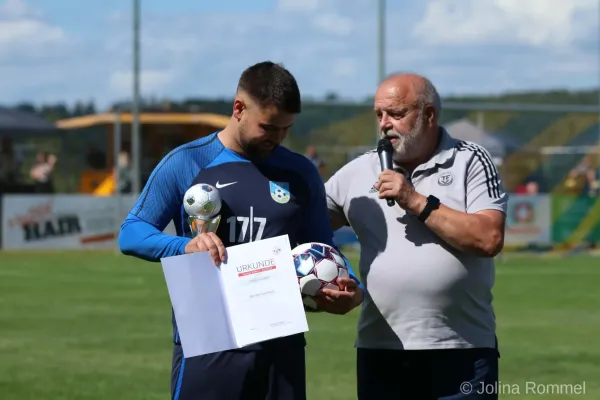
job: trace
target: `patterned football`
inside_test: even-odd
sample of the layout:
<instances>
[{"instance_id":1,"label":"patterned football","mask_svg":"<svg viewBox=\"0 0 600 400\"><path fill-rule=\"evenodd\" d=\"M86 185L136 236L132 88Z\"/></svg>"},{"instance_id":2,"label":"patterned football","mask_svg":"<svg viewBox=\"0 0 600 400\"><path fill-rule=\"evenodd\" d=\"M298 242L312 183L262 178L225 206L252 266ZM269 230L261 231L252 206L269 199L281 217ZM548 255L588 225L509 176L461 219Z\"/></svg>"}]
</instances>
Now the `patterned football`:
<instances>
[{"instance_id":1,"label":"patterned football","mask_svg":"<svg viewBox=\"0 0 600 400\"><path fill-rule=\"evenodd\" d=\"M189 188L184 195L183 204L186 213L190 216L209 218L214 216L219 213L221 206L221 200L219 192L216 188L211 185L203 183L199 183Z\"/></svg>"},{"instance_id":2,"label":"patterned football","mask_svg":"<svg viewBox=\"0 0 600 400\"><path fill-rule=\"evenodd\" d=\"M335 248L326 244L314 242L310 242L299 245L292 250L296 271L298 278L302 299L306 309L310 311L317 311L317 305L314 296L320 289L324 288L338 290L337 277L349 277L348 267L344 258Z\"/></svg>"}]
</instances>

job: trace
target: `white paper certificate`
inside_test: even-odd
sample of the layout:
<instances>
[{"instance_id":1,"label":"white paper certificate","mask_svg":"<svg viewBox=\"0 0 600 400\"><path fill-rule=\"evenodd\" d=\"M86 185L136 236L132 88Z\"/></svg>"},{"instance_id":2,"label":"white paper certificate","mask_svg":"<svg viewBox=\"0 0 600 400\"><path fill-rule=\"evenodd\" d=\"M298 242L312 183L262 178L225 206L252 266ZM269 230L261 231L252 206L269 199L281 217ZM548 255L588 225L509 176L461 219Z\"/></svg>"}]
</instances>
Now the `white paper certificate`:
<instances>
[{"instance_id":1,"label":"white paper certificate","mask_svg":"<svg viewBox=\"0 0 600 400\"><path fill-rule=\"evenodd\" d=\"M206 252L165 258L161 260L184 352L186 358L209 353L243 347L255 343L308 331L308 325L300 293L288 236L277 237L227 248L227 260L217 269Z\"/></svg>"},{"instance_id":2,"label":"white paper certificate","mask_svg":"<svg viewBox=\"0 0 600 400\"><path fill-rule=\"evenodd\" d=\"M289 240L288 236L252 242L246 251L241 251L237 258L237 249L233 249L236 257L229 258L226 265L221 266L224 290L226 295L231 323L238 345L242 347L249 344L306 331L308 327L299 287Z\"/></svg>"}]
</instances>

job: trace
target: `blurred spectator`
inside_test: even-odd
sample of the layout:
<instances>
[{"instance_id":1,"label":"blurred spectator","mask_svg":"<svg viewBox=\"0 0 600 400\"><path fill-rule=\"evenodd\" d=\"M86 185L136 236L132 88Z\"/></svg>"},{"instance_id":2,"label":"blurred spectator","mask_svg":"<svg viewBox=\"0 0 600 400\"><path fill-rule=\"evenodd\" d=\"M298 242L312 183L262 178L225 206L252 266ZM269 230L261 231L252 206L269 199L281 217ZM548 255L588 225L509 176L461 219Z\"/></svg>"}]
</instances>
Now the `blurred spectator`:
<instances>
[{"instance_id":1,"label":"blurred spectator","mask_svg":"<svg viewBox=\"0 0 600 400\"><path fill-rule=\"evenodd\" d=\"M39 152L36 157L36 161L30 171L30 176L34 181L34 191L37 193L53 193L54 189L53 190L52 176L57 159L55 155L44 152Z\"/></svg>"},{"instance_id":2,"label":"blurred spectator","mask_svg":"<svg viewBox=\"0 0 600 400\"><path fill-rule=\"evenodd\" d=\"M3 183L0 186L5 185L9 182L13 180L12 174L13 170L13 156L12 145L9 138L0 138L0 183Z\"/></svg>"},{"instance_id":3,"label":"blurred spectator","mask_svg":"<svg viewBox=\"0 0 600 400\"><path fill-rule=\"evenodd\" d=\"M306 149L305 155L315 166L318 170L321 175L323 175L325 171L325 163L322 159L318 154L316 149L314 145L308 145Z\"/></svg>"},{"instance_id":4,"label":"blurred spectator","mask_svg":"<svg viewBox=\"0 0 600 400\"><path fill-rule=\"evenodd\" d=\"M564 184L567 194L579 194L581 190L581 184L580 173L578 169L574 169L569 172Z\"/></svg>"},{"instance_id":5,"label":"blurred spectator","mask_svg":"<svg viewBox=\"0 0 600 400\"><path fill-rule=\"evenodd\" d=\"M118 193L131 193L132 187L131 166L130 168L129 154L126 152L121 152L118 157L117 171L118 177Z\"/></svg>"},{"instance_id":6,"label":"blurred spectator","mask_svg":"<svg viewBox=\"0 0 600 400\"><path fill-rule=\"evenodd\" d=\"M590 168L586 174L586 188L589 195L593 197L600 196L600 169Z\"/></svg>"},{"instance_id":7,"label":"blurred spectator","mask_svg":"<svg viewBox=\"0 0 600 400\"><path fill-rule=\"evenodd\" d=\"M529 195L537 195L539 192L539 187L538 183L534 181L531 181L526 184L526 194Z\"/></svg>"},{"instance_id":8,"label":"blurred spectator","mask_svg":"<svg viewBox=\"0 0 600 400\"><path fill-rule=\"evenodd\" d=\"M528 181L528 182L518 185L515 188L515 194L530 195L535 195L539 194L539 186L537 182L533 181Z\"/></svg>"}]
</instances>

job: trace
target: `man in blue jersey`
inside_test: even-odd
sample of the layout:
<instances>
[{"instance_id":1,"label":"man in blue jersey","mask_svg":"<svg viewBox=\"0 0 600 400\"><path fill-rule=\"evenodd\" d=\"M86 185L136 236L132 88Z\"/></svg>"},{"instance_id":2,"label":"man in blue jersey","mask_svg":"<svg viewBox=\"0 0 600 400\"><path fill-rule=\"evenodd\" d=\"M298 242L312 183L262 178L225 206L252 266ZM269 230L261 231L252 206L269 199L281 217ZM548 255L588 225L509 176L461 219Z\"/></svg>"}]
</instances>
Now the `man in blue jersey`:
<instances>
[{"instance_id":1,"label":"man in blue jersey","mask_svg":"<svg viewBox=\"0 0 600 400\"><path fill-rule=\"evenodd\" d=\"M295 78L282 66L268 61L248 67L241 75L233 105L232 117L225 129L174 149L157 165L141 194L122 226L119 241L122 253L157 262L161 258L187 253L209 251L217 266L224 258L227 246L288 234L292 246L308 242L320 242L333 245L323 182L313 164L305 157L280 146L301 108L300 94ZM184 358L175 319L173 315L174 341L171 394L173 400L245 400L306 399L304 335L300 334L248 346L242 349L189 358ZM191 239L182 200L187 189L196 183L207 183L217 187L222 198L221 223L215 233L203 233ZM362 303L363 294L352 272L352 279L340 279L341 291L322 291L318 303L324 312L344 314ZM273 187L284 188L289 194L284 202L275 196ZM171 220L175 222L177 237L162 232Z\"/></svg>"}]
</instances>

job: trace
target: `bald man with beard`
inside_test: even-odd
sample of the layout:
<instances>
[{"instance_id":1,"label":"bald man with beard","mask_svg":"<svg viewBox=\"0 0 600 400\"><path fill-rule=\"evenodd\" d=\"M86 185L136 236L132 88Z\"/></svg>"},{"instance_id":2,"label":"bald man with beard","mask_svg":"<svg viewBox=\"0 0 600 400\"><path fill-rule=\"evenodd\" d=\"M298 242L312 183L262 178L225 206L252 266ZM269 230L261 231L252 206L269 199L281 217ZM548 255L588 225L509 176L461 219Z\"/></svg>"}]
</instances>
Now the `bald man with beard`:
<instances>
[{"instance_id":1,"label":"bald man with beard","mask_svg":"<svg viewBox=\"0 0 600 400\"><path fill-rule=\"evenodd\" d=\"M488 152L474 143L453 139L439 123L442 100L430 80L415 74L394 74L381 83L376 93L374 105L382 137L392 142L394 170L381 171L378 152L371 151L350 162L333 175L326 184L329 211L333 230L349 224L354 230L360 243L361 254L359 267L365 290L356 339L358 395L359 400L400 399L497 399L497 393L489 393L498 378L498 356L492 290L495 275L494 258L503 248L507 197L502 182ZM388 207L387 198L396 202Z\"/></svg>"}]
</instances>

